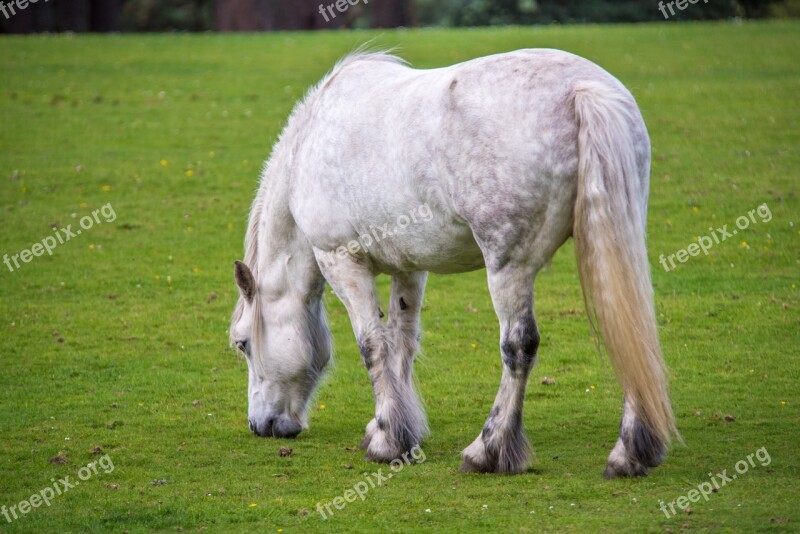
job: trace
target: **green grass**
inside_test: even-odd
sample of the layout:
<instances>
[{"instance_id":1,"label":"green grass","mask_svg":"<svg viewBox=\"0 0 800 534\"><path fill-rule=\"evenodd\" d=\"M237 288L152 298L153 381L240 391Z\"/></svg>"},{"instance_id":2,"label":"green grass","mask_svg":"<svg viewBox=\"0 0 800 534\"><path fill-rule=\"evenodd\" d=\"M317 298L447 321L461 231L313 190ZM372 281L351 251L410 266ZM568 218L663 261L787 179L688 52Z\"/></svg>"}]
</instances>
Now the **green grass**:
<instances>
[{"instance_id":1,"label":"green grass","mask_svg":"<svg viewBox=\"0 0 800 534\"><path fill-rule=\"evenodd\" d=\"M10 524L0 515L0 532L208 531L568 531L797 530L800 345L798 178L800 174L800 24L668 24L657 25L250 35L42 36L0 38L0 227L0 254L15 254L51 234L50 225L66 226L110 202L116 216L12 272L0 264L0 505L12 506L99 457L90 451L99 446L115 466ZM424 310L424 354L416 367L433 434L424 444L426 459L324 521L313 508L341 494L381 466L365 462L356 447L372 412L371 392L343 306L330 294L326 300L336 344L336 363L314 400L309 430L292 442L254 438L247 429L246 364L227 348L228 320L237 295L232 279L232 260L241 257L245 223L261 165L295 101L345 52L372 38L377 46L394 46L417 67L432 67L522 47L557 47L591 58L621 79L636 95L653 139L653 164L649 216L649 242L661 338L671 371L674 405L687 447L675 446L664 466L642 479L605 481L600 476L616 435L622 399L609 365L594 354L569 242L537 281L537 314L543 340L527 394L526 427L536 452L530 473L514 477L458 474L459 453L479 432L493 399L500 375L497 330L483 272L430 279ZM658 265L659 254L670 254L765 202L773 215L668 273ZM757 466L677 517L665 518L658 501L672 501L763 446L771 454L769 466ZM294 448L292 457L278 457L282 446ZM543 376L555 377L555 385L541 385ZM49 462L61 452L65 464Z\"/></svg>"}]
</instances>

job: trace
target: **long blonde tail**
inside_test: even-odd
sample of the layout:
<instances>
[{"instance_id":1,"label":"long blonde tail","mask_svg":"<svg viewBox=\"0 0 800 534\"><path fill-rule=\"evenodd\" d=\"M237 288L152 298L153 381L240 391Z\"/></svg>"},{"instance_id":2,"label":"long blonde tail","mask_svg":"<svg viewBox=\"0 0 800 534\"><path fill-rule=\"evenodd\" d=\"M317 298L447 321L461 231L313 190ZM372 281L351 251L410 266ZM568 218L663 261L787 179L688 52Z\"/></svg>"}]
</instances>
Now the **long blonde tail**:
<instances>
[{"instance_id":1,"label":"long blonde tail","mask_svg":"<svg viewBox=\"0 0 800 534\"><path fill-rule=\"evenodd\" d=\"M666 446L674 435L680 439L669 399L666 372L658 339L649 266L645 244L645 235L649 165L649 142L643 122L631 95L621 88L597 82L581 82L575 86L574 105L579 127L579 175L573 234L584 297L593 330L600 332L610 360L627 399L646 428Z\"/></svg>"}]
</instances>

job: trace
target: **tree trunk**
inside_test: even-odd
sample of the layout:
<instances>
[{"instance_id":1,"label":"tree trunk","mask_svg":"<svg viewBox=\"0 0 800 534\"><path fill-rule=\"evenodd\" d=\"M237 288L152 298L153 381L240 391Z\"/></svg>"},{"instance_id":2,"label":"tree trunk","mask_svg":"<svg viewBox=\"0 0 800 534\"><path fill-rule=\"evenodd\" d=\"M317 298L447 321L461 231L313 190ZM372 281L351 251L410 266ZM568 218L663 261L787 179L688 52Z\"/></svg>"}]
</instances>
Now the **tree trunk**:
<instances>
[{"instance_id":1,"label":"tree trunk","mask_svg":"<svg viewBox=\"0 0 800 534\"><path fill-rule=\"evenodd\" d=\"M89 30L93 32L111 32L118 31L122 4L122 0L91 0L89 26Z\"/></svg>"},{"instance_id":2,"label":"tree trunk","mask_svg":"<svg viewBox=\"0 0 800 534\"><path fill-rule=\"evenodd\" d=\"M290 2L283 0L269 0L269 9L271 24L269 29L276 30L308 30L337 28L343 25L346 20L345 14L339 13L334 7L333 16L325 9L333 0L294 0Z\"/></svg>"},{"instance_id":3,"label":"tree trunk","mask_svg":"<svg viewBox=\"0 0 800 534\"><path fill-rule=\"evenodd\" d=\"M87 32L89 29L89 10L88 1L84 0L74 0L65 2L58 2L56 5L56 31Z\"/></svg>"},{"instance_id":4,"label":"tree trunk","mask_svg":"<svg viewBox=\"0 0 800 534\"><path fill-rule=\"evenodd\" d=\"M373 22L375 27L380 28L394 28L402 26L410 26L412 22L411 2L408 0L381 0L375 2L373 6Z\"/></svg>"},{"instance_id":5,"label":"tree trunk","mask_svg":"<svg viewBox=\"0 0 800 534\"><path fill-rule=\"evenodd\" d=\"M269 17L267 8L268 0L217 0L215 3L215 16L217 29L224 32L237 31L259 31L269 29Z\"/></svg>"},{"instance_id":6,"label":"tree trunk","mask_svg":"<svg viewBox=\"0 0 800 534\"><path fill-rule=\"evenodd\" d=\"M334 9L335 17L328 16L328 21L320 11L320 5L328 5L332 0L216 0L215 13L217 29L221 31L299 30L307 30L333 28L341 27L347 21L345 16Z\"/></svg>"}]
</instances>

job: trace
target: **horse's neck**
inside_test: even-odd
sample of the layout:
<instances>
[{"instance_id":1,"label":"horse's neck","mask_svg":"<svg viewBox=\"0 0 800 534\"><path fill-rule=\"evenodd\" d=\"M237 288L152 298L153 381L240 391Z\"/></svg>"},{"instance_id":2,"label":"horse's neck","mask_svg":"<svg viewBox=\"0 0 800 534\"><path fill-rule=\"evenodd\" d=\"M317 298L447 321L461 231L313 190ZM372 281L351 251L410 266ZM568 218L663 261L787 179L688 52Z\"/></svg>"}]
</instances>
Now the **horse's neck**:
<instances>
[{"instance_id":1,"label":"horse's neck","mask_svg":"<svg viewBox=\"0 0 800 534\"><path fill-rule=\"evenodd\" d=\"M275 299L292 296L306 300L319 284L320 273L310 245L299 230L290 212L288 186L285 173L267 172L259 194L261 198L260 212L257 222L256 237L259 286L269 299Z\"/></svg>"}]
</instances>

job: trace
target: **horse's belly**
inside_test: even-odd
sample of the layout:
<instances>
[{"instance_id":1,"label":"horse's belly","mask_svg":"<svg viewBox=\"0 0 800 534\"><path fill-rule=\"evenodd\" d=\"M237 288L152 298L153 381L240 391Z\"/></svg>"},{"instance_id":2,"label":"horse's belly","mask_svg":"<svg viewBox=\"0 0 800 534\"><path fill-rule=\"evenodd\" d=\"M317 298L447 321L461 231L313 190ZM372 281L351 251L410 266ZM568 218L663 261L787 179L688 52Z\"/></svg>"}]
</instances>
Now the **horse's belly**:
<instances>
[{"instance_id":1,"label":"horse's belly","mask_svg":"<svg viewBox=\"0 0 800 534\"><path fill-rule=\"evenodd\" d=\"M378 209L371 211L371 215L343 216L347 208L332 209L334 201L325 206L317 206L314 218L309 211L303 216L297 213L297 222L312 245L321 252L320 261L329 262L346 260L366 261L375 273L391 274L398 272L427 271L443 274L472 271L484 267L483 257L468 225L458 221L450 214L428 209L426 204L416 209L391 209L383 212ZM319 220L327 221L320 225Z\"/></svg>"},{"instance_id":2,"label":"horse's belly","mask_svg":"<svg viewBox=\"0 0 800 534\"><path fill-rule=\"evenodd\" d=\"M421 223L420 227L410 227L399 231L388 240L379 243L368 252L369 258L376 271L389 274L400 271L426 271L442 274L448 274L472 271L484 267L484 262L481 250L475 242L471 230L466 226L449 224L443 225L430 221Z\"/></svg>"}]
</instances>

